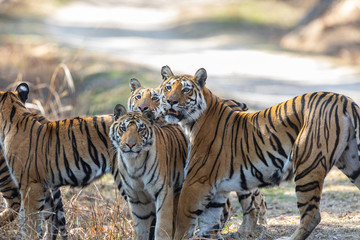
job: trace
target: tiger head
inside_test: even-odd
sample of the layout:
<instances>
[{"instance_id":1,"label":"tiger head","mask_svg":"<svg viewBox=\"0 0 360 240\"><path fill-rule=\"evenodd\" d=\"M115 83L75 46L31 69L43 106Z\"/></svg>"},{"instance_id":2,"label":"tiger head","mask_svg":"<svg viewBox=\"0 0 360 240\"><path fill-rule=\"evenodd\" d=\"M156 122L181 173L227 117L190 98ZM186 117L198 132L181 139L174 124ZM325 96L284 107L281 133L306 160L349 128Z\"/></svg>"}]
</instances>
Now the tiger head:
<instances>
[{"instance_id":1,"label":"tiger head","mask_svg":"<svg viewBox=\"0 0 360 240\"><path fill-rule=\"evenodd\" d=\"M15 91L0 91L0 109L2 117L0 117L0 124L2 124L4 120L5 121L13 122L13 119L18 112L21 111L27 111L25 107L25 103L28 97L29 92L29 88L27 84L25 83L20 83L22 84L18 85Z\"/></svg>"},{"instance_id":2,"label":"tiger head","mask_svg":"<svg viewBox=\"0 0 360 240\"><path fill-rule=\"evenodd\" d=\"M165 120L170 123L176 123L187 124L196 121L205 110L207 106L203 95L202 90L205 85L207 75L206 70L202 68L197 71L194 76L186 75L174 75L168 66L163 66L161 72L161 74L164 80L160 87L160 92L161 106L165 116Z\"/></svg>"},{"instance_id":3,"label":"tiger head","mask_svg":"<svg viewBox=\"0 0 360 240\"><path fill-rule=\"evenodd\" d=\"M131 95L128 100L128 109L135 112L139 111L140 112L151 111L155 115L155 119L162 119L163 117L162 113L159 107L160 106L159 89L160 88L144 88L137 79L134 78L130 80Z\"/></svg>"},{"instance_id":4,"label":"tiger head","mask_svg":"<svg viewBox=\"0 0 360 240\"><path fill-rule=\"evenodd\" d=\"M152 125L154 120L154 116L152 112L148 111L143 113L139 112L128 112L123 105L119 104L115 106L114 113L114 123L111 125L109 135L112 142L117 151L130 158L138 156L141 152L149 150L153 143L153 134Z\"/></svg>"}]
</instances>

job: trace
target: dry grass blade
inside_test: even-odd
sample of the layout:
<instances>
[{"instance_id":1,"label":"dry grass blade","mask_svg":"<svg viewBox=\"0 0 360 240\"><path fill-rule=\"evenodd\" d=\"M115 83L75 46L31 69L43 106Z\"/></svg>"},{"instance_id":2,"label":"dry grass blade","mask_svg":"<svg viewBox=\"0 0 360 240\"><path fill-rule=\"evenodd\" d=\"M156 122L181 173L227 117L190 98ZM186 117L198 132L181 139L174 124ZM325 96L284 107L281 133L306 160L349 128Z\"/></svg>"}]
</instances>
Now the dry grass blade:
<instances>
[{"instance_id":1,"label":"dry grass blade","mask_svg":"<svg viewBox=\"0 0 360 240\"><path fill-rule=\"evenodd\" d=\"M26 103L25 106L30 109L34 109L38 111L43 115L45 115L45 111L40 101L36 99L35 100L34 98L33 103Z\"/></svg>"},{"instance_id":2,"label":"dry grass blade","mask_svg":"<svg viewBox=\"0 0 360 240\"><path fill-rule=\"evenodd\" d=\"M62 87L59 89L58 88L58 92L62 92L64 89L65 85L67 85L72 92L73 94L75 91L75 87L73 79L69 69L66 64L62 63L58 65L54 71L50 81L50 89L54 90L55 91L57 84L56 83L57 75L59 74L60 70L63 70L64 74L64 78L62 82L62 85L57 85L60 86Z\"/></svg>"}]
</instances>

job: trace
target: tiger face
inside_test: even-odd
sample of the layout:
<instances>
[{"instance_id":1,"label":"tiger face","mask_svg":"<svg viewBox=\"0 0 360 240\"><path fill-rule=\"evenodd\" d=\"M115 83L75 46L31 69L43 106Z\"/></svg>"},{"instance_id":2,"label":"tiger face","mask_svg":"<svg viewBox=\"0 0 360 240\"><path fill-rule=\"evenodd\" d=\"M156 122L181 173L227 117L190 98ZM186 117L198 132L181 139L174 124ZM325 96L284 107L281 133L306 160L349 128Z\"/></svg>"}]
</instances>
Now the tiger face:
<instances>
[{"instance_id":1,"label":"tiger face","mask_svg":"<svg viewBox=\"0 0 360 240\"><path fill-rule=\"evenodd\" d=\"M162 118L162 113L159 107L160 105L159 88L143 88L138 80L134 78L130 80L131 94L128 101L128 108L129 110L137 112L137 111L141 112L150 111L154 113L156 119Z\"/></svg>"},{"instance_id":2,"label":"tiger face","mask_svg":"<svg viewBox=\"0 0 360 240\"><path fill-rule=\"evenodd\" d=\"M110 128L109 136L112 141L114 146L124 155L131 158L138 156L141 152L149 150L153 142L153 133L151 125L154 119L153 113L149 112L142 113L138 112L127 112L124 106L118 104L114 110L115 121Z\"/></svg>"},{"instance_id":3,"label":"tiger face","mask_svg":"<svg viewBox=\"0 0 360 240\"><path fill-rule=\"evenodd\" d=\"M178 123L185 124L193 122L197 120L207 107L202 92L202 88L204 87L207 76L206 70L202 68L196 72L195 76L185 75L174 75L168 66L164 66L161 71L162 76L164 80L160 87L161 101L161 106L164 112L165 120L170 123Z\"/></svg>"}]
</instances>

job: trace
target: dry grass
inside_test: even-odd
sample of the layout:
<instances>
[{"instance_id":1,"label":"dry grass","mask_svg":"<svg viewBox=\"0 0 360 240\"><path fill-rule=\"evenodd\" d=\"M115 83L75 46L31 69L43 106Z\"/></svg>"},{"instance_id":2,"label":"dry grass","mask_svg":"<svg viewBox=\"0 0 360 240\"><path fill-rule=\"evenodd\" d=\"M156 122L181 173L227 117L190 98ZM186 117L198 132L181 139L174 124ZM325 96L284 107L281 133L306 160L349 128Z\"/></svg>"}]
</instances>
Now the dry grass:
<instances>
[{"instance_id":1,"label":"dry grass","mask_svg":"<svg viewBox=\"0 0 360 240\"><path fill-rule=\"evenodd\" d=\"M63 188L62 192L64 197L64 199L67 224L70 239L133 239L134 230L130 219L128 206L117 190L110 175L106 175L100 180L81 190L78 188Z\"/></svg>"},{"instance_id":2,"label":"dry grass","mask_svg":"<svg viewBox=\"0 0 360 240\"><path fill-rule=\"evenodd\" d=\"M66 187L62 189L62 193L66 215L67 227L70 239L135 239L134 230L130 216L128 206L115 187L114 182L111 175L105 175L103 178L83 189ZM348 181L344 175L338 170L334 169L330 173L326 181L323 195L321 203L321 209L322 221L317 227L308 239L311 240L345 239L354 240L359 239L360 227L360 191ZM259 240L268 240L275 239L282 236L289 236L294 232L299 222L293 183L283 183L280 187L265 189L261 189L266 198L268 206L268 228L265 232L254 233L254 236L238 239ZM239 205L234 199L233 203L234 211L233 215L226 228L224 234L236 231L240 225L242 220L242 216ZM7 239L16 236L18 227L15 221L0 229L0 239ZM226 239L230 239L229 235L225 235Z\"/></svg>"},{"instance_id":3,"label":"dry grass","mask_svg":"<svg viewBox=\"0 0 360 240\"><path fill-rule=\"evenodd\" d=\"M67 223L71 239L93 239L134 239L134 231L126 202L121 197L115 188L111 175L106 175L105 177L93 184L81 190L77 188L64 188L62 191L64 198ZM322 221L308 239L311 240L345 239L354 240L359 239L360 229L360 191L353 185L347 179L339 170L335 169L330 172L326 180L321 203L321 209ZM261 189L266 198L268 206L268 229L260 233L254 233L254 236L245 238L251 240L259 239L268 240L275 239L282 236L290 236L295 230L299 222L298 212L296 206L296 201L293 183L284 183L279 187L265 189ZM236 231L240 225L242 220L242 216L239 204L233 200L234 211L233 216L228 223L224 233L229 232Z\"/></svg>"},{"instance_id":4,"label":"dry grass","mask_svg":"<svg viewBox=\"0 0 360 240\"><path fill-rule=\"evenodd\" d=\"M70 114L67 114L72 111L73 107L69 99L74 95L75 91L74 82L69 69L66 64L60 63L56 68L52 75L50 80L50 84L45 82L41 82L40 78L36 78L34 83L27 82L30 86L32 96L30 102L26 102L26 107L32 111L37 112L51 120L62 118ZM19 73L15 81L6 87L5 89L15 89L20 83L25 82L22 78L22 74ZM60 79L59 74L61 77Z\"/></svg>"},{"instance_id":5,"label":"dry grass","mask_svg":"<svg viewBox=\"0 0 360 240\"><path fill-rule=\"evenodd\" d=\"M58 50L55 45L51 45L43 44L39 45L28 43L16 42L12 42L8 39L2 39L0 47L0 57L7 60L0 63L0 88L7 90L14 90L19 83L24 82L29 84L30 90L29 99L26 104L29 109L46 117L51 120L55 120L69 116L73 109L75 102L75 84L69 66L60 60L62 56L57 55Z\"/></svg>"}]
</instances>

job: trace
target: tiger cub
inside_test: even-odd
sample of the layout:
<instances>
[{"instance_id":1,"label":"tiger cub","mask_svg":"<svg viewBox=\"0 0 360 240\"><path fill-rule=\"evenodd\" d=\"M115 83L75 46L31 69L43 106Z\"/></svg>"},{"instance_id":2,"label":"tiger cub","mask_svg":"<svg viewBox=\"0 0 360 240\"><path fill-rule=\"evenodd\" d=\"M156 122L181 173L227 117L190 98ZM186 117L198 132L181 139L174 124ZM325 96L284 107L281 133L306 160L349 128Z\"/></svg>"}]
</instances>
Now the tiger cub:
<instances>
[{"instance_id":1,"label":"tiger cub","mask_svg":"<svg viewBox=\"0 0 360 240\"><path fill-rule=\"evenodd\" d=\"M165 113L165 120L171 123L178 123L190 134L190 149L187 175L181 192L176 224L175 240L182 239L194 223L196 218L203 214L206 205L213 198L219 198L228 192L267 186L275 184L282 180L284 174L292 160L294 168L295 189L297 197L297 204L300 214L300 224L290 239L306 239L321 220L319 208L324 179L334 164L360 189L360 108L352 99L340 94L325 92L318 92L301 95L262 111L254 113L235 112L229 107L219 101L218 97L205 87L207 76L206 70L202 68L197 71L194 76L186 75L173 75L169 67L165 66L162 70L163 81L160 94L161 106ZM219 216L214 216L214 222L218 221Z\"/></svg>"},{"instance_id":2,"label":"tiger cub","mask_svg":"<svg viewBox=\"0 0 360 240\"><path fill-rule=\"evenodd\" d=\"M117 166L116 156L111 142L108 136L108 131L113 121L113 117L109 115L90 117L79 117L67 119L60 121L41 123L24 105L29 92L28 85L23 83L18 86L15 91L0 92L0 140L0 145L3 150L6 163L12 179L20 193L22 202L21 207L20 223L23 222L23 229L29 238L41 236L40 224L42 217L42 210L47 208L48 199L51 194L51 190L65 185L78 186L84 186L106 173L112 173L118 187L122 192L122 184Z\"/></svg>"},{"instance_id":3,"label":"tiger cub","mask_svg":"<svg viewBox=\"0 0 360 240\"><path fill-rule=\"evenodd\" d=\"M117 104L114 110L115 122L110 126L109 136L117 152L117 157L120 174L125 192L128 197L133 217L137 237L140 239L149 239L152 222L156 219L155 230L155 239L172 239L175 212L177 204L177 197L181 188L184 178L184 168L187 155L187 149L188 143L186 138L179 127L170 125L161 127L154 123L155 118L152 112L127 112L124 106Z\"/></svg>"},{"instance_id":4,"label":"tiger cub","mask_svg":"<svg viewBox=\"0 0 360 240\"><path fill-rule=\"evenodd\" d=\"M251 234L255 231L267 226L266 213L266 203L264 198L258 189L250 191L246 190L236 192L243 211L243 219L242 224L240 227L240 232L247 235ZM159 88L144 88L137 79L133 78L130 82L131 95L128 100L128 106L129 110L142 112L151 111L155 115L156 123L162 125L169 124L164 120L164 116L160 107ZM246 111L248 106L244 103L240 103L234 100L218 99L222 102L230 107L235 111ZM221 229L228 218L230 202L226 202L228 204L224 207L222 219L218 226L212 226L213 230ZM208 218L199 218L199 225L202 229L199 234L200 236L210 230L209 225L205 220ZM219 204L212 203L207 206L207 210L210 214L219 208ZM205 228L201 226L207 226Z\"/></svg>"}]
</instances>

